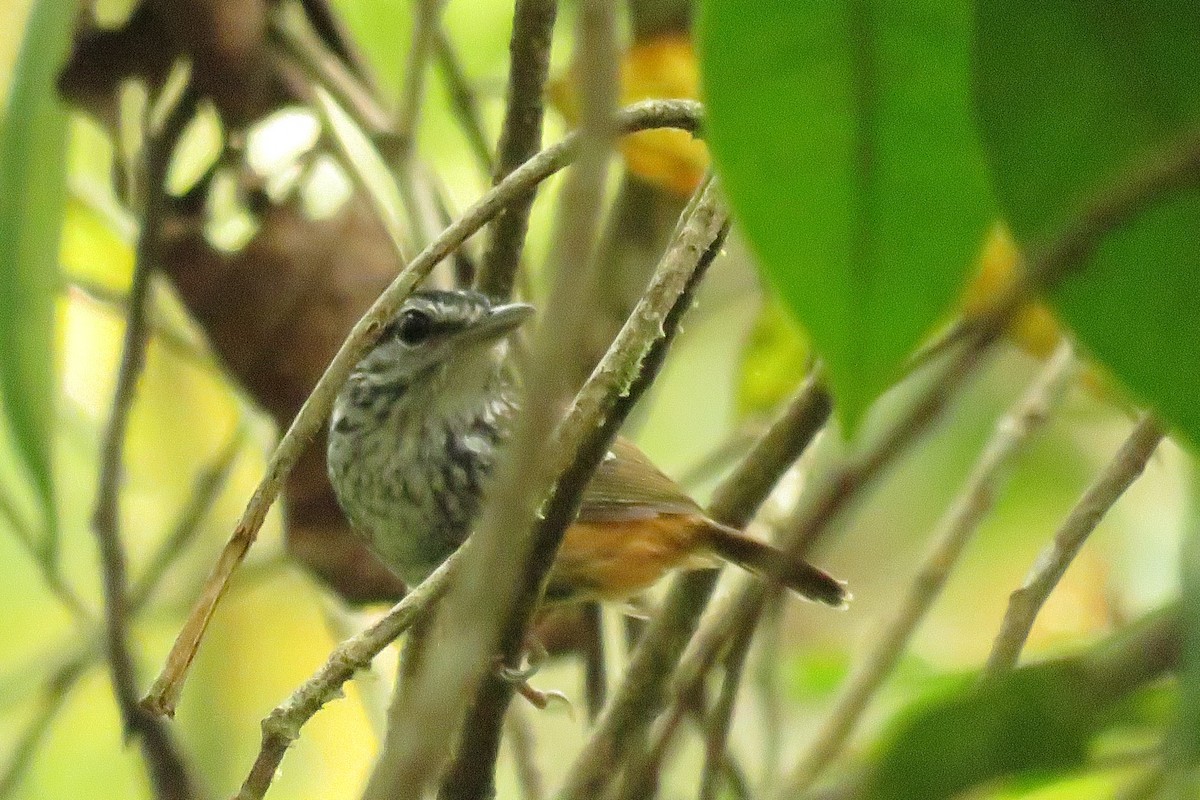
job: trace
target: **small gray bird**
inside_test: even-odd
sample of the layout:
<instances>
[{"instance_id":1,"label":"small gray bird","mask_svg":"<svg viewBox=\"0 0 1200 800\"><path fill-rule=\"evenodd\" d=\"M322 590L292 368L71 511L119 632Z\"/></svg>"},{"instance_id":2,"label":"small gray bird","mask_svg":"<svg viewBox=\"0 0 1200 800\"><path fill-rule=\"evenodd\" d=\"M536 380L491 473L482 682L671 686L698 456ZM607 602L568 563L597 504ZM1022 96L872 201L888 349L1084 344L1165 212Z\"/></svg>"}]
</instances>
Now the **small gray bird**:
<instances>
[{"instance_id":1,"label":"small gray bird","mask_svg":"<svg viewBox=\"0 0 1200 800\"><path fill-rule=\"evenodd\" d=\"M473 291L420 291L409 298L353 372L335 402L326 456L332 485L353 526L393 570L411 586L421 582L466 539L479 512L482 494L499 446L508 435L515 406L511 380L503 358L505 338L533 313L532 306L520 303L497 304ZM770 574L801 595L834 606L845 605L845 585L820 570L706 516L697 504L629 442L618 438L587 487L576 522L568 529L550 574L546 600L624 600L651 585L670 569L713 567L721 558L753 571Z\"/></svg>"}]
</instances>

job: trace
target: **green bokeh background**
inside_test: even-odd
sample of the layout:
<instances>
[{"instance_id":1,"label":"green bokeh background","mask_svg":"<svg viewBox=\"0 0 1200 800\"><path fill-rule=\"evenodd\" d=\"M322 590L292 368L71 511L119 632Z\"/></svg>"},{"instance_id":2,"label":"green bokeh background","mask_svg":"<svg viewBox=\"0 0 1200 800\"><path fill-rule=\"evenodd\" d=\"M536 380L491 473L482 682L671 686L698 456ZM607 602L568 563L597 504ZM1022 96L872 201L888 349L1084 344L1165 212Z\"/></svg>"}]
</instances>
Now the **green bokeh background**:
<instances>
[{"instance_id":1,"label":"green bokeh background","mask_svg":"<svg viewBox=\"0 0 1200 800\"><path fill-rule=\"evenodd\" d=\"M812 728L854 655L861 653L920 556L924 543L1000 413L1019 395L1039 365L1015 350L1005 348L943 423L828 539L817 560L853 585L856 601L846 614L789 601L782 618L780 656L764 670L784 687L775 709L785 718L785 763ZM143 682L156 672L200 583L259 476L274 434L210 363L161 336L153 340L130 431L123 520L134 576L187 501L194 479L242 426L246 436L230 480L205 521L199 542L174 568L134 633ZM362 622L283 557L278 515L274 514L211 628L174 722L215 797L238 786L258 749L260 719L318 666L336 641ZM1007 598L1095 470L1115 452L1131 419L1080 388L1020 460L1008 486L866 726L868 734L907 698L985 657ZM748 254L735 235L705 288L661 380L635 420L635 436L668 473L680 475L746 423L737 402L750 384L756 396L782 396L801 376L795 341L780 335L743 370L741 353L763 300ZM1139 614L1173 595L1187 473L1182 455L1168 444L1104 523L1047 606L1030 642L1033 654L1063 652L1098 638L1118 619ZM113 385L122 329L119 312L68 289L58 299L61 400L55 452L64 577L94 610L101 606L95 544L87 525L96 479L96 452ZM41 702L37 687L84 639L47 588L24 550L0 529L0 765ZM25 798L149 796L136 751L124 747L105 671L95 662L56 717L15 796ZM355 797L370 765L394 652L306 726L270 792L272 798ZM453 0L446 8L445 22L483 96L491 135L498 129L511 8L500 0ZM86 204L69 204L61 258L67 278L122 291L131 276L130 241ZM487 183L472 164L439 80L431 80L418 147L444 180L458 208L473 200ZM380 0L336 2L387 85L397 92L409 24L397 4ZM534 716L539 762L553 786L583 738L583 722L551 710ZM109 168L104 140L89 121L72 120L71 180L103 195ZM1038 787L999 788L996 797L1089 798L1106 793L1128 773L1118 770ZM763 701L752 681L735 721L734 749L754 771L762 766ZM0 85L7 86L29 2L3 0L6 25L0 27ZM0 490L28 512L34 500L9 447L0 447ZM533 209L530 255L535 264L546 251L556 184L552 183ZM548 667L538 685L582 697L582 673L573 663ZM692 734L668 784L690 794L702 750ZM911 390L901 388L884 397L866 419L862 435L869 438ZM844 449L835 432L825 436L808 461L815 471ZM194 335L166 297L165 326L186 343ZM513 769L506 751L502 758L499 797L514 796ZM766 513L778 515L799 486L786 486ZM546 138L558 137L563 124L553 113ZM605 624L614 633L619 623L612 611ZM559 70L570 54L555 51Z\"/></svg>"}]
</instances>

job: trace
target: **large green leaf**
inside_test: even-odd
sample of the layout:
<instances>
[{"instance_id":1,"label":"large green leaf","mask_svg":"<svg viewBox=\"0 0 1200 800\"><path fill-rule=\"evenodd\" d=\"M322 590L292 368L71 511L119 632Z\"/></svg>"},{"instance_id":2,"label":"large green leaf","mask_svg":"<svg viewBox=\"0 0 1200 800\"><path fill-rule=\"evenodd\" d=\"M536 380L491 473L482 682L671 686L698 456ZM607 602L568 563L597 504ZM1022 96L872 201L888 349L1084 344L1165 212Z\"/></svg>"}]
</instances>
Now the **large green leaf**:
<instances>
[{"instance_id":1,"label":"large green leaf","mask_svg":"<svg viewBox=\"0 0 1200 800\"><path fill-rule=\"evenodd\" d=\"M803 324L825 362L843 421L853 426L868 405L897 376L899 365L947 308L972 264L993 213L983 160L970 120L969 69L971 18L968 0L857 0L845 3L784 0L705 0L699 31L701 63L708 112L707 135L730 201L770 280Z\"/></svg>"},{"instance_id":2,"label":"large green leaf","mask_svg":"<svg viewBox=\"0 0 1200 800\"><path fill-rule=\"evenodd\" d=\"M929 800L951 797L965 789L1001 776L1031 771L1064 771L1081 765L1095 727L1094 712L1097 706L1090 684L1073 668L1055 663L1019 670L995 682L951 693L914 711L911 718L897 728L871 780L867 797L871 800L897 800L920 797Z\"/></svg>"},{"instance_id":3,"label":"large green leaf","mask_svg":"<svg viewBox=\"0 0 1200 800\"><path fill-rule=\"evenodd\" d=\"M1200 17L1193 3L1181 0L1147 3L981 0L977 7L977 79L979 119L998 194L1015 234L1027 245L1036 246L1054 237L1089 198L1108 191L1136 164L1200 129ZM1053 297L1059 312L1085 342L1133 391L1158 408L1196 444L1200 438L1200 260L1200 189L1171 193L1109 236L1084 269L1067 277Z\"/></svg>"},{"instance_id":4,"label":"large green leaf","mask_svg":"<svg viewBox=\"0 0 1200 800\"><path fill-rule=\"evenodd\" d=\"M66 115L55 95L54 80L69 40L76 6L57 0L38 0L32 11L16 67L0 139L0 346L4 355L0 362L0 392L16 444L42 504L45 535L39 546L48 558L55 552L57 528L51 462L52 439L56 393L54 359L54 299L58 284L57 251L65 192Z\"/></svg>"}]
</instances>

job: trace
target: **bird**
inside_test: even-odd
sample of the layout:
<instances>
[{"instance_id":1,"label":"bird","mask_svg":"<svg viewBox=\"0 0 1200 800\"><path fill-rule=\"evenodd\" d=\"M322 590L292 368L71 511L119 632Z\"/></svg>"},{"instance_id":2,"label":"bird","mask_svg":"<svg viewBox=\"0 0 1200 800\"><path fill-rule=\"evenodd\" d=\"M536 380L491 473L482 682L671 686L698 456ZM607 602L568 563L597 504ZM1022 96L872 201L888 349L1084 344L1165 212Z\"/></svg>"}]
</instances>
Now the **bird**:
<instances>
[{"instance_id":1,"label":"bird","mask_svg":"<svg viewBox=\"0 0 1200 800\"><path fill-rule=\"evenodd\" d=\"M526 303L495 301L476 290L429 290L413 292L382 330L376 343L353 369L333 404L327 447L328 472L336 496L352 526L388 567L411 586L418 584L465 541L479 515L487 483L519 408L507 346L508 337L533 315L534 307ZM776 580L801 596L833 607L845 607L848 598L845 583L759 539L710 518L690 496L629 441L618 436L585 489L577 518L567 529L549 574L543 604L583 601L627 602L672 570L713 568L725 561Z\"/></svg>"}]
</instances>

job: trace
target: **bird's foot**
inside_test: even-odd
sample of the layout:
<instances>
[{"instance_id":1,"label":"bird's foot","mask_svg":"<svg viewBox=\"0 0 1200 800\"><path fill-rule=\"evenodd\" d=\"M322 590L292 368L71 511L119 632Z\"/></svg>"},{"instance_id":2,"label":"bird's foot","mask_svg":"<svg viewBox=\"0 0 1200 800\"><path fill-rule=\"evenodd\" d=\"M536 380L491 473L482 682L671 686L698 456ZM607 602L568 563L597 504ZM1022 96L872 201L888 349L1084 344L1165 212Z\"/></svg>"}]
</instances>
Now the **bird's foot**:
<instances>
[{"instance_id":1,"label":"bird's foot","mask_svg":"<svg viewBox=\"0 0 1200 800\"><path fill-rule=\"evenodd\" d=\"M514 685L516 691L539 710L544 710L553 702L560 702L565 705L569 714L573 715L573 707L568 697L561 690L542 691L529 684L528 680L536 674L548 658L548 652L541 642L531 637L526 640L526 651L523 664L517 667L508 666L499 658L496 667L496 673L501 679Z\"/></svg>"}]
</instances>

